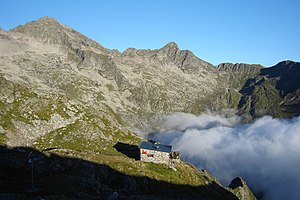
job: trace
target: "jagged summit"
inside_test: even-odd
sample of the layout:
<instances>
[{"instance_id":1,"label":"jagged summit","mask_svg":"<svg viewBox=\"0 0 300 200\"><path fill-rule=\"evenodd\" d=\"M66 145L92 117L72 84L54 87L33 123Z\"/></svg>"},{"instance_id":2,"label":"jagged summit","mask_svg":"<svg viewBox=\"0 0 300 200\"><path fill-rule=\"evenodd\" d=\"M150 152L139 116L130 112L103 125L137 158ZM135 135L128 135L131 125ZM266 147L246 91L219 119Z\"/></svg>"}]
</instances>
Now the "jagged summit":
<instances>
[{"instance_id":1,"label":"jagged summit","mask_svg":"<svg viewBox=\"0 0 300 200\"><path fill-rule=\"evenodd\" d=\"M130 56L137 55L143 55L147 56L148 55L152 55L156 53L157 51L162 53L168 56L174 56L174 53L179 50L178 45L174 42L170 42L168 43L159 49L154 50L148 49L140 49L132 48L132 47L125 49L123 53L122 52L123 56L125 56L132 55Z\"/></svg>"},{"instance_id":2,"label":"jagged summit","mask_svg":"<svg viewBox=\"0 0 300 200\"><path fill-rule=\"evenodd\" d=\"M63 26L63 24L62 24L55 18L49 16L45 16L43 17L42 17L36 20L32 21L33 22L39 22L37 23L44 24L46 27L46 25ZM30 21L29 23L31 23Z\"/></svg>"},{"instance_id":3,"label":"jagged summit","mask_svg":"<svg viewBox=\"0 0 300 200\"><path fill-rule=\"evenodd\" d=\"M64 26L57 21L53 18L47 17L43 17L36 21L32 21L23 25L17 26L17 27L10 30L10 32L16 32L25 34L33 37L40 41L45 42L56 44L63 44L67 42L67 35L64 33L68 31L66 26Z\"/></svg>"},{"instance_id":4,"label":"jagged summit","mask_svg":"<svg viewBox=\"0 0 300 200\"><path fill-rule=\"evenodd\" d=\"M174 42L170 42L168 43L164 46L160 49L179 49L178 45Z\"/></svg>"},{"instance_id":5,"label":"jagged summit","mask_svg":"<svg viewBox=\"0 0 300 200\"><path fill-rule=\"evenodd\" d=\"M14 28L9 31L14 32L31 33L31 35L34 35L34 31L35 32L38 30L42 31L42 30L50 32L51 31L55 28L57 32L65 28L67 28L68 27L64 25L59 22L54 18L53 18L46 16L41 18L40 19L29 22L24 25L20 25L15 28Z\"/></svg>"},{"instance_id":6,"label":"jagged summit","mask_svg":"<svg viewBox=\"0 0 300 200\"><path fill-rule=\"evenodd\" d=\"M96 48L105 52L109 51L96 42L88 38L82 34L67 26L61 23L54 18L46 16L34 21L32 21L23 25L18 26L10 30L10 32L17 33L21 33L27 35L36 39L41 42L50 44L61 45L73 50L77 51L77 49L81 49L84 47L88 48L93 47L91 48Z\"/></svg>"},{"instance_id":7,"label":"jagged summit","mask_svg":"<svg viewBox=\"0 0 300 200\"><path fill-rule=\"evenodd\" d=\"M213 67L213 65L203 60L202 60L196 56L189 50L180 50L178 46L175 42L170 42L166 44L166 45L159 49L153 50L149 50L130 48L126 49L122 54L123 57L129 56L130 57L150 57L155 58L155 62L160 62L164 65L175 65L183 71L183 72L188 73L199 73L202 71L213 71L217 70Z\"/></svg>"},{"instance_id":8,"label":"jagged summit","mask_svg":"<svg viewBox=\"0 0 300 200\"><path fill-rule=\"evenodd\" d=\"M53 21L58 22L55 18L47 16L43 16L45 17L42 17L36 21L45 21L43 20L47 21L51 21L55 22Z\"/></svg>"},{"instance_id":9,"label":"jagged summit","mask_svg":"<svg viewBox=\"0 0 300 200\"><path fill-rule=\"evenodd\" d=\"M213 65L209 63L202 60L196 56L189 50L180 50L178 46L175 42L170 42L164 46L160 49L157 52L158 57L165 58L163 59L167 62L172 62L174 63L185 72L189 73L193 73L198 72L205 69L206 70L214 70Z\"/></svg>"},{"instance_id":10,"label":"jagged summit","mask_svg":"<svg viewBox=\"0 0 300 200\"><path fill-rule=\"evenodd\" d=\"M161 56L165 56L169 57L174 60L176 56L177 53L179 53L180 49L179 49L177 44L174 42L170 42L158 50L158 54Z\"/></svg>"}]
</instances>

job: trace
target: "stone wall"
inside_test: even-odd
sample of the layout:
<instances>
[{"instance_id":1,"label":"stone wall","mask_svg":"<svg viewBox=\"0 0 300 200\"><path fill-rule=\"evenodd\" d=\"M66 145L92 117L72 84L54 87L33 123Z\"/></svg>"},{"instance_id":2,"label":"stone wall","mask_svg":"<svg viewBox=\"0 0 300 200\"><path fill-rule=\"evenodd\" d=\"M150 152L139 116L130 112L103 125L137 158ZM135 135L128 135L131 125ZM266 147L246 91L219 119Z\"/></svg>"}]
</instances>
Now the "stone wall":
<instances>
[{"instance_id":1,"label":"stone wall","mask_svg":"<svg viewBox=\"0 0 300 200\"><path fill-rule=\"evenodd\" d=\"M158 163L170 164L170 156L168 152L163 152L151 150L145 149L140 149L141 161L149 162Z\"/></svg>"}]
</instances>

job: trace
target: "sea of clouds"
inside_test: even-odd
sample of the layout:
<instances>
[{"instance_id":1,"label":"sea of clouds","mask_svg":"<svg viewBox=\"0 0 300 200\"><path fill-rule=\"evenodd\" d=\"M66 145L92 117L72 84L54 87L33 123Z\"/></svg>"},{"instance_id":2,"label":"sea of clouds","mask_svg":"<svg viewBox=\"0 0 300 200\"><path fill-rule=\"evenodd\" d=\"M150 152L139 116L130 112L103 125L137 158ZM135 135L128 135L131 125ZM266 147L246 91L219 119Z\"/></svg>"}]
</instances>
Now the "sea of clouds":
<instances>
[{"instance_id":1,"label":"sea of clouds","mask_svg":"<svg viewBox=\"0 0 300 200\"><path fill-rule=\"evenodd\" d=\"M214 113L202 114L198 116L186 113L175 113L163 116L156 119L150 123L148 128L149 132L140 132L144 138L156 140L164 143L173 145L173 150L179 150L181 154L181 159L195 165L200 169L206 169L219 179L224 185L228 185L234 177L241 176L255 192L263 192L265 200L279 200L283 199L296 200L300 198L300 116L292 119L277 119L270 116L265 116L256 120L250 124L240 124L241 118L235 114L233 110L226 110L221 113Z\"/></svg>"}]
</instances>

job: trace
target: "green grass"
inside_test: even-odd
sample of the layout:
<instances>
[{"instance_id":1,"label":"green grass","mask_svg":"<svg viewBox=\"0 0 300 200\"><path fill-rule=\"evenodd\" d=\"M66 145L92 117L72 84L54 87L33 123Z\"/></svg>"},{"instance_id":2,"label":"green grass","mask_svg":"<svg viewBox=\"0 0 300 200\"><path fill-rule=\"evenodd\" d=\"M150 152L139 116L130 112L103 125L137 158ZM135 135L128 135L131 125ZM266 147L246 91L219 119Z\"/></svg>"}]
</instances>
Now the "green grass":
<instances>
[{"instance_id":1,"label":"green grass","mask_svg":"<svg viewBox=\"0 0 300 200\"><path fill-rule=\"evenodd\" d=\"M106 113L106 115L92 108L77 108L79 113L83 113L82 120L78 120L74 123L70 124L65 127L55 130L40 138L35 141L35 147L41 150L48 148L61 148L79 151L108 152L107 153L115 152L112 146L117 142L121 142L138 145L140 143L140 139L127 130L120 130L118 123L111 123L116 120L113 113Z\"/></svg>"},{"instance_id":2,"label":"green grass","mask_svg":"<svg viewBox=\"0 0 300 200\"><path fill-rule=\"evenodd\" d=\"M63 101L62 99L55 97L40 97L37 100L36 104L40 105L36 108L34 114L38 116L40 120L44 120L48 121L54 113L58 114L62 117L66 119L70 118L66 111L66 106Z\"/></svg>"},{"instance_id":3,"label":"green grass","mask_svg":"<svg viewBox=\"0 0 300 200\"><path fill-rule=\"evenodd\" d=\"M0 133L0 144L6 144L7 139L4 133Z\"/></svg>"},{"instance_id":4,"label":"green grass","mask_svg":"<svg viewBox=\"0 0 300 200\"><path fill-rule=\"evenodd\" d=\"M101 139L99 138L95 140L89 140L83 136L84 132L80 134L80 131L84 131L85 129L86 128L81 127L85 125L77 121L75 122L75 123L67 125L68 126L58 129L57 129L49 133L45 136L35 141L35 147L42 150L43 149L52 147L53 148L61 148L75 150L80 151L87 150L98 151L101 146Z\"/></svg>"},{"instance_id":5,"label":"green grass","mask_svg":"<svg viewBox=\"0 0 300 200\"><path fill-rule=\"evenodd\" d=\"M1 113L0 120L0 124L4 129L9 130L14 130L14 127L12 123L12 119L24 122L29 124L30 120L23 116L20 112L20 108L27 100L32 98L36 98L37 95L26 88L18 84L13 83L10 81L8 81L2 77L1 76L0 85L0 93L4 96L8 95L12 96L13 100L12 102L7 102L5 99L4 101L0 101L0 109Z\"/></svg>"},{"instance_id":6,"label":"green grass","mask_svg":"<svg viewBox=\"0 0 300 200\"><path fill-rule=\"evenodd\" d=\"M70 151L74 153L64 154L66 153L58 150L54 152L64 156L71 156L84 159L93 162L104 164L119 172L130 175L135 176L143 176L151 178L156 180L168 182L176 184L199 186L207 185L213 181L216 181L216 179L206 172L206 173L201 172L193 166L183 162L176 165L177 172L171 169L166 165L164 164L149 163L135 160L126 156L112 148L109 148L105 151L94 152L90 151Z\"/></svg>"}]
</instances>

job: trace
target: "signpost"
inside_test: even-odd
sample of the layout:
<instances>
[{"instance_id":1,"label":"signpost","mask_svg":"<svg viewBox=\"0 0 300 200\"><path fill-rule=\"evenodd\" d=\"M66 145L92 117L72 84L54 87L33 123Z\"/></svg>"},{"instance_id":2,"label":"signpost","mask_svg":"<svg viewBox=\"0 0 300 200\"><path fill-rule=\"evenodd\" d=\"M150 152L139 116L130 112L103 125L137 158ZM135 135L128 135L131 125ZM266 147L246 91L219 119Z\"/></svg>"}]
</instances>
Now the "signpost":
<instances>
[{"instance_id":1,"label":"signpost","mask_svg":"<svg viewBox=\"0 0 300 200\"><path fill-rule=\"evenodd\" d=\"M38 191L36 187L35 189L34 182L34 161L41 159L42 158L36 158L38 157L34 158L32 155L32 150L29 154L28 159L28 163L31 164L31 189L30 187L29 192L33 193Z\"/></svg>"}]
</instances>

